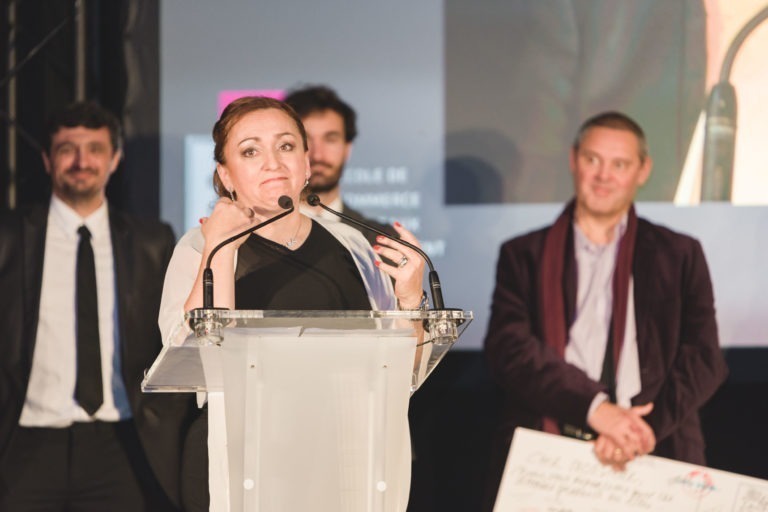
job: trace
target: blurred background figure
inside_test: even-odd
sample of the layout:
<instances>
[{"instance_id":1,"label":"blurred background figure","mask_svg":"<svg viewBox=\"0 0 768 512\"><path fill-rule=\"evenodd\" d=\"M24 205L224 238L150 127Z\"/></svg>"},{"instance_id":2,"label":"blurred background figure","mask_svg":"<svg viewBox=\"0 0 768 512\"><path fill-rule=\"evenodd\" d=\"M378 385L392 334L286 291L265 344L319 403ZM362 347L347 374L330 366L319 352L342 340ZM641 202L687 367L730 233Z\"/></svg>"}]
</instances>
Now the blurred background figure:
<instances>
[{"instance_id":1,"label":"blurred background figure","mask_svg":"<svg viewBox=\"0 0 768 512\"><path fill-rule=\"evenodd\" d=\"M352 150L352 144L357 135L356 112L329 87L321 85L315 85L289 91L284 100L299 114L308 136L311 171L307 192L317 194L323 204L355 219L371 225L393 236L398 236L392 227L367 218L344 203L340 183L345 166ZM349 224L362 232L373 246L377 234L361 228L324 210L320 206L312 207L302 202L302 210L308 215Z\"/></svg>"}]
</instances>

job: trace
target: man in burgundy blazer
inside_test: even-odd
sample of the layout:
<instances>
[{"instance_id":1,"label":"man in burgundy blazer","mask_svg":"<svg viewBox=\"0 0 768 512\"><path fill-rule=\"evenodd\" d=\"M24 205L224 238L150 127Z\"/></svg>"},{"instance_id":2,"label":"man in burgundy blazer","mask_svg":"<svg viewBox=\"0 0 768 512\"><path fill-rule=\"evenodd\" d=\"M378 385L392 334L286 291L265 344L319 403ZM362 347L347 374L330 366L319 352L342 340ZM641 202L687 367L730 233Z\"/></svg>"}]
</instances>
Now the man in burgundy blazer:
<instances>
[{"instance_id":1,"label":"man in burgundy blazer","mask_svg":"<svg viewBox=\"0 0 768 512\"><path fill-rule=\"evenodd\" d=\"M501 425L495 439L487 505L493 504L514 429L518 426L558 432L564 423L592 433L596 440L596 454L603 463L621 466L638 454L649 453L703 465L704 445L698 411L723 381L728 372L719 347L712 288L703 250L697 240L635 217L632 203L636 190L649 177L651 165L641 128L624 114L609 112L593 117L582 126L571 150L571 169L575 185L575 199L554 225L513 239L501 245L496 284L485 348L492 376L505 392ZM636 339L639 392L630 398L632 407L620 407L602 399L609 390L601 382L564 358L564 345L572 343L572 325L579 314L577 273L574 240L577 229L598 247L619 238L613 277L613 323L622 308L616 308L622 264L625 268L623 304L634 303L635 338L623 340L623 350ZM552 268L560 266L561 273L552 276ZM551 242L560 236L560 246ZM625 242L633 237L633 247Z\"/></svg>"}]
</instances>

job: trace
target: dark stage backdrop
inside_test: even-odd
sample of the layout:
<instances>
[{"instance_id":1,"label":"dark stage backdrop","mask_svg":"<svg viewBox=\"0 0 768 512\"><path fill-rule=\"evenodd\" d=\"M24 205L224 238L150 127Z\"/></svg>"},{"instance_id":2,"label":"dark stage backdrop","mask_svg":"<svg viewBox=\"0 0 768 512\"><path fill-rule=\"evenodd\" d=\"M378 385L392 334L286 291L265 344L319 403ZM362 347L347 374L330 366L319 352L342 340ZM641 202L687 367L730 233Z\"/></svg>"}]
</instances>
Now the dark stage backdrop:
<instances>
[{"instance_id":1,"label":"dark stage backdrop","mask_svg":"<svg viewBox=\"0 0 768 512\"><path fill-rule=\"evenodd\" d=\"M0 54L3 60L2 85L0 89L0 185L2 191L2 208L9 208L8 188L15 184L17 206L48 200L50 192L49 179L42 164L41 152L45 143L45 120L50 112L75 100L75 61L76 13L74 0L7 0L0 3ZM85 98L98 102L122 119L125 138L124 159L110 181L107 193L112 204L134 214L158 217L160 212L159 173L159 72L158 51L159 5L155 0L90 0L83 3L86 31L85 68ZM17 154L16 172L12 173L8 163L9 126L15 126L17 140L15 147ZM11 118L8 91L11 77L15 78L15 96L16 116ZM10 48L16 51L16 67L8 72ZM10 3L15 5L15 23L6 15Z\"/></svg>"},{"instance_id":2,"label":"dark stage backdrop","mask_svg":"<svg viewBox=\"0 0 768 512\"><path fill-rule=\"evenodd\" d=\"M441 274L448 305L474 311L475 319L456 349L479 349L486 327L498 248L503 240L551 222L570 192L567 154L570 138L582 117L605 108L623 109L645 124L656 166L637 208L643 216L698 237L704 245L714 281L721 341L725 347L762 347L768 345L768 273L760 271L768 245L763 234L768 214L768 187L757 181L750 189L760 202L677 207L670 199L686 204L684 171L695 158L697 115L706 99L704 33L707 17L700 1L564 0L541 2L486 0L471 2L429 0L413 4L400 0L377 6L339 0L324 2L322 8L291 0L265 11L258 4L244 0L223 0L213 5L202 1L92 0L87 5L87 95L121 116L126 130L126 157L108 190L111 201L122 209L170 220L179 235L210 208L212 163L210 133L224 94L247 90L279 91L305 83L327 82L358 110L361 131L344 178L347 202L376 218L401 221L417 233ZM9 207L8 126L16 125L18 162L15 177L18 205L46 199L49 185L39 157L47 113L74 98L74 1L68 0L17 2L14 43L18 63L59 25L61 29L15 74L17 118L8 119L7 79L0 88L0 183L3 207ZM748 103L756 83L739 82L740 124L768 111L768 106ZM753 51L768 49L768 23L747 39L733 69ZM7 69L10 20L0 19L2 62ZM735 178L751 173L750 161L737 159ZM741 130L736 148L752 147L739 142L760 130ZM757 161L768 156L763 143L751 153Z\"/></svg>"}]
</instances>

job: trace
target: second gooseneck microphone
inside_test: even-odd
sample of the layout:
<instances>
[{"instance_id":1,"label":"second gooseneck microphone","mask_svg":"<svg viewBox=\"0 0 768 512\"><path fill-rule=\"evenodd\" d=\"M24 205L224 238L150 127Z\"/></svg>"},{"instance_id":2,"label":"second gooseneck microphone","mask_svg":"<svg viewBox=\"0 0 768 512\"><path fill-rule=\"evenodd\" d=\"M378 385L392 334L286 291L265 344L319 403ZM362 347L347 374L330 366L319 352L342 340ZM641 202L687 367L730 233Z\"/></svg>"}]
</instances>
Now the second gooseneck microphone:
<instances>
[{"instance_id":1,"label":"second gooseneck microphone","mask_svg":"<svg viewBox=\"0 0 768 512\"><path fill-rule=\"evenodd\" d=\"M445 310L439 277L428 255L420 248L406 241L392 236L381 230L335 210L323 204L317 194L309 194L306 199L307 203L311 206L319 206L325 210L356 225L385 237L403 245L417 252L424 260L427 264L430 270L428 276L433 307L436 310Z\"/></svg>"},{"instance_id":2,"label":"second gooseneck microphone","mask_svg":"<svg viewBox=\"0 0 768 512\"><path fill-rule=\"evenodd\" d=\"M216 245L207 258L206 265L203 271L203 309L214 309L214 304L213 273L211 267L212 258L222 247L238 239L280 219L286 216L294 211L293 200L289 197L284 195L279 197L278 201L278 205L286 211L274 216L227 239Z\"/></svg>"}]
</instances>

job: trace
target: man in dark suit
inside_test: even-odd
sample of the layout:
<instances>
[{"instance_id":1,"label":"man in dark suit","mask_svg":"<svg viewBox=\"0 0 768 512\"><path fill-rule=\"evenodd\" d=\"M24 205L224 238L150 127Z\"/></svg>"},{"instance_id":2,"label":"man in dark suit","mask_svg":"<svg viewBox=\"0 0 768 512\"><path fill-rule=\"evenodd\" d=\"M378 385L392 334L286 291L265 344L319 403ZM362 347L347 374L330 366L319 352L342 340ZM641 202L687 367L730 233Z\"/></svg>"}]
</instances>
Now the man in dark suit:
<instances>
[{"instance_id":1,"label":"man in dark suit","mask_svg":"<svg viewBox=\"0 0 768 512\"><path fill-rule=\"evenodd\" d=\"M308 137L311 172L306 192L317 194L323 204L350 217L373 226L395 237L399 236L393 228L365 217L359 212L351 208L342 201L340 183L344 168L349 157L357 132L355 111L331 89L325 86L309 86L289 92L285 100L299 115L305 127ZM376 234L344 219L332 215L319 207L311 207L304 202L301 209L308 214L346 223L361 231L372 245L376 244Z\"/></svg>"},{"instance_id":2,"label":"man in dark suit","mask_svg":"<svg viewBox=\"0 0 768 512\"><path fill-rule=\"evenodd\" d=\"M51 203L4 215L0 222L0 315L4 335L0 339L0 472L0 510L164 511L177 509L182 428L192 404L189 396L143 394L139 388L145 368L149 368L162 346L156 322L164 273L175 243L171 227L156 221L142 221L108 208L104 188L121 159L120 127L115 116L93 103L75 103L50 118L44 163L52 181Z\"/></svg>"},{"instance_id":3,"label":"man in dark suit","mask_svg":"<svg viewBox=\"0 0 768 512\"><path fill-rule=\"evenodd\" d=\"M723 381L727 371L718 343L712 287L702 248L696 240L636 217L632 203L638 188L648 179L652 166L643 131L633 120L618 112L607 112L588 119L579 130L569 158L575 186L575 198L552 226L508 241L501 247L490 322L484 346L493 377L504 390L503 423L497 436L488 505L493 503L514 429L519 426L595 440L595 453L600 461L619 468L638 455L649 453L703 465L704 447L698 412Z\"/></svg>"}]
</instances>

